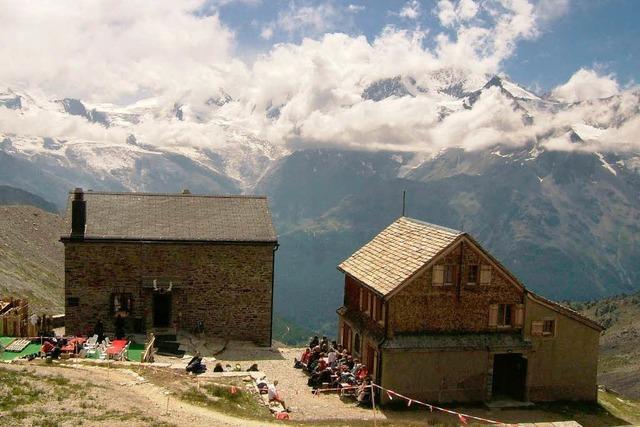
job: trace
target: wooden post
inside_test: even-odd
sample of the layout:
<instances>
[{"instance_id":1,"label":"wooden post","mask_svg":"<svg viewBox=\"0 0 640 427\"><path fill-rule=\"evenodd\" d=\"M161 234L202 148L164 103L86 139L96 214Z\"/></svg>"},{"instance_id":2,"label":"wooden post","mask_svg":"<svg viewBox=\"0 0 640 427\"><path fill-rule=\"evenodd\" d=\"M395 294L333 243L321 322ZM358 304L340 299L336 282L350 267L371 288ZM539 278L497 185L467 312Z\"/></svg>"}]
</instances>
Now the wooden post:
<instances>
[{"instance_id":1,"label":"wooden post","mask_svg":"<svg viewBox=\"0 0 640 427\"><path fill-rule=\"evenodd\" d=\"M377 426L376 413L375 404L374 387L371 383L370 388L371 386L371 396L373 415L374 427Z\"/></svg>"}]
</instances>

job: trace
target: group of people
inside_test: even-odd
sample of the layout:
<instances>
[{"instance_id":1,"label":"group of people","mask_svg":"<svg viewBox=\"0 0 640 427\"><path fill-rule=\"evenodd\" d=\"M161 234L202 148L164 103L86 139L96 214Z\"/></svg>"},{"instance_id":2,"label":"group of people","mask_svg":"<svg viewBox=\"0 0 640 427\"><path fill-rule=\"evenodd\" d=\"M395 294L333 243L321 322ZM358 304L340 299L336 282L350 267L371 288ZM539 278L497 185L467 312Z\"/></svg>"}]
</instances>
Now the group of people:
<instances>
[{"instance_id":1,"label":"group of people","mask_svg":"<svg viewBox=\"0 0 640 427\"><path fill-rule=\"evenodd\" d=\"M296 359L294 367L305 370L309 373L308 385L316 390L325 386L332 389L348 387L355 391L358 405L368 405L371 398L371 380L367 366L352 356L348 350L334 341L329 342L328 338L324 335L321 340L315 335L301 355L300 360Z\"/></svg>"}]
</instances>

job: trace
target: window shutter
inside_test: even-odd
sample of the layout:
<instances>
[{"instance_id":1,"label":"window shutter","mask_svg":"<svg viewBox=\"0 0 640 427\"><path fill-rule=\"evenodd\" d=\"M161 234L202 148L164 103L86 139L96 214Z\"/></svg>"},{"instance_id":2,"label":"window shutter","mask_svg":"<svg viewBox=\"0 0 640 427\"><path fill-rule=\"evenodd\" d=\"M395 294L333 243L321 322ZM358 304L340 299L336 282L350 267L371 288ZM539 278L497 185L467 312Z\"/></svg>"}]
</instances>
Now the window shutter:
<instances>
[{"instance_id":1,"label":"window shutter","mask_svg":"<svg viewBox=\"0 0 640 427\"><path fill-rule=\"evenodd\" d=\"M544 322L542 321L532 321L531 324L531 335L534 336L542 336L543 332L543 326Z\"/></svg>"},{"instance_id":2,"label":"window shutter","mask_svg":"<svg viewBox=\"0 0 640 427\"><path fill-rule=\"evenodd\" d=\"M361 287L359 290L359 310L362 311L363 311L364 307L364 289Z\"/></svg>"},{"instance_id":3,"label":"window shutter","mask_svg":"<svg viewBox=\"0 0 640 427\"><path fill-rule=\"evenodd\" d=\"M515 312L514 327L519 328L523 327L524 315L524 307L522 304L518 304L515 309Z\"/></svg>"},{"instance_id":4,"label":"window shutter","mask_svg":"<svg viewBox=\"0 0 640 427\"><path fill-rule=\"evenodd\" d=\"M489 317L489 327L493 328L497 327L498 315L498 304L494 304L490 306Z\"/></svg>"},{"instance_id":5,"label":"window shutter","mask_svg":"<svg viewBox=\"0 0 640 427\"><path fill-rule=\"evenodd\" d=\"M483 285L489 285L491 282L491 266L486 264L482 264L484 265L481 265L480 278L480 284Z\"/></svg>"},{"instance_id":6,"label":"window shutter","mask_svg":"<svg viewBox=\"0 0 640 427\"><path fill-rule=\"evenodd\" d=\"M444 265L436 265L433 268L432 286L442 286L444 281Z\"/></svg>"}]
</instances>

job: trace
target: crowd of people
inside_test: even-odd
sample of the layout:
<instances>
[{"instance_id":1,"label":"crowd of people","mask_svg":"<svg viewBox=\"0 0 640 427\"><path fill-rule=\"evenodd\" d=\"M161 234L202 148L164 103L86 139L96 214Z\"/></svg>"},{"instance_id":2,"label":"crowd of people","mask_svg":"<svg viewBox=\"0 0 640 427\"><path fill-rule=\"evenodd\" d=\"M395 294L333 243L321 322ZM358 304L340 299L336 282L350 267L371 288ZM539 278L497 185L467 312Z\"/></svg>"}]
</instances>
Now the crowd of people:
<instances>
[{"instance_id":1,"label":"crowd of people","mask_svg":"<svg viewBox=\"0 0 640 427\"><path fill-rule=\"evenodd\" d=\"M308 384L315 392L319 389L342 389L349 390L357 399L357 405L369 405L371 400L371 380L367 366L351 355L349 351L335 341L330 342L325 335L320 339L315 335L301 355L299 361L296 357L294 367L308 372L309 376Z\"/></svg>"}]
</instances>

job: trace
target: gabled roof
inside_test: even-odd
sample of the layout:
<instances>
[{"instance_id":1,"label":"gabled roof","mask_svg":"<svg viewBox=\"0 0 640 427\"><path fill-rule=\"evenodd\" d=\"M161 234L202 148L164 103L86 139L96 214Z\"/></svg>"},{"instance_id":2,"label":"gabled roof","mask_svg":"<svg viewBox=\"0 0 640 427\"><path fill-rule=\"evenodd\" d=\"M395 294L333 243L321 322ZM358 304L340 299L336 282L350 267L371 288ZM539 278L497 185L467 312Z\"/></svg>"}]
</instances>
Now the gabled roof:
<instances>
[{"instance_id":1,"label":"gabled roof","mask_svg":"<svg viewBox=\"0 0 640 427\"><path fill-rule=\"evenodd\" d=\"M382 295L387 295L407 280L419 269L454 242L463 232L405 217L401 217L390 225L338 266L339 270L351 276L370 287Z\"/></svg>"},{"instance_id":2,"label":"gabled roof","mask_svg":"<svg viewBox=\"0 0 640 427\"><path fill-rule=\"evenodd\" d=\"M89 191L82 194L86 203L86 225L84 240L208 242L219 242L242 243L247 242L276 243L277 239L266 197L248 196L221 196L184 194L95 192ZM71 230L71 201L74 193L70 193L67 206L66 227L62 240L70 239Z\"/></svg>"}]
</instances>

